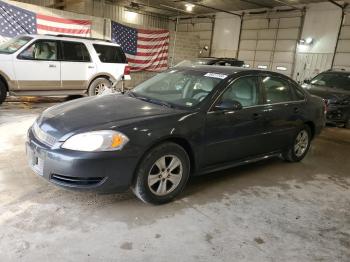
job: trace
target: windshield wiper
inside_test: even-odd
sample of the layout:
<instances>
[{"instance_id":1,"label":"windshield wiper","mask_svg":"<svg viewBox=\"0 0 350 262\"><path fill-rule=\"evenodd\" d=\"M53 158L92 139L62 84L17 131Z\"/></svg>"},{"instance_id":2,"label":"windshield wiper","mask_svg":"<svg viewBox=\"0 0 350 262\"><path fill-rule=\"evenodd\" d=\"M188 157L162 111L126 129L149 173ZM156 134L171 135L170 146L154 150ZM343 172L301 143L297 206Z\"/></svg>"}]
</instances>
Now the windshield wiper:
<instances>
[{"instance_id":1,"label":"windshield wiper","mask_svg":"<svg viewBox=\"0 0 350 262\"><path fill-rule=\"evenodd\" d=\"M135 98L139 99L143 101L149 102L151 103L160 105L165 106L171 108L175 107L170 103L165 101L157 100L159 99L154 99L146 97L136 95L132 92L129 92L131 93L127 93L131 96Z\"/></svg>"}]
</instances>

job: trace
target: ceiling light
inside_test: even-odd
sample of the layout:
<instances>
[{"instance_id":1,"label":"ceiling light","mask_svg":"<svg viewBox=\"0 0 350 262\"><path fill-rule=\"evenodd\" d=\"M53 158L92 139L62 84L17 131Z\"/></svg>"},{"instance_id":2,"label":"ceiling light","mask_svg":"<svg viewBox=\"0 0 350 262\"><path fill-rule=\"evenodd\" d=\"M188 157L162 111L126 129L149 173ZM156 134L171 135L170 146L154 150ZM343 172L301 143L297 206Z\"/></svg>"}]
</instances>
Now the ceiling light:
<instances>
[{"instance_id":1,"label":"ceiling light","mask_svg":"<svg viewBox=\"0 0 350 262\"><path fill-rule=\"evenodd\" d=\"M313 42L313 38L311 37L309 37L305 39L305 43L309 45Z\"/></svg>"},{"instance_id":2,"label":"ceiling light","mask_svg":"<svg viewBox=\"0 0 350 262\"><path fill-rule=\"evenodd\" d=\"M187 3L186 5L185 3L186 11L191 12L192 12L195 5Z\"/></svg>"}]
</instances>

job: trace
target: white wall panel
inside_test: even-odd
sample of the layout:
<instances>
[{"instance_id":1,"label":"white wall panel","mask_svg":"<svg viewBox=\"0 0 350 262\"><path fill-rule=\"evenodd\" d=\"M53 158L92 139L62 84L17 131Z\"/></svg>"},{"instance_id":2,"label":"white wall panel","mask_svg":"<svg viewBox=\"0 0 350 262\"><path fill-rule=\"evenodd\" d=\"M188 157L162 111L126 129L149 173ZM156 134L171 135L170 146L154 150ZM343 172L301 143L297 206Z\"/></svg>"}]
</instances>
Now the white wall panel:
<instances>
[{"instance_id":1,"label":"white wall panel","mask_svg":"<svg viewBox=\"0 0 350 262\"><path fill-rule=\"evenodd\" d=\"M242 30L241 34L241 38L242 40L257 39L258 35L258 30Z\"/></svg>"},{"instance_id":2,"label":"white wall panel","mask_svg":"<svg viewBox=\"0 0 350 262\"><path fill-rule=\"evenodd\" d=\"M265 29L263 30L259 30L258 33L258 38L261 39L274 39L276 38L277 30L278 29Z\"/></svg>"},{"instance_id":3,"label":"white wall panel","mask_svg":"<svg viewBox=\"0 0 350 262\"><path fill-rule=\"evenodd\" d=\"M270 50L272 51L274 47L274 42L276 41L270 40L258 40L256 48L256 50L266 51L270 51Z\"/></svg>"},{"instance_id":4,"label":"white wall panel","mask_svg":"<svg viewBox=\"0 0 350 262\"><path fill-rule=\"evenodd\" d=\"M270 51L256 51L255 58L256 61L270 61L271 60L272 52ZM271 62L268 62L268 63L269 64Z\"/></svg>"},{"instance_id":5,"label":"white wall panel","mask_svg":"<svg viewBox=\"0 0 350 262\"><path fill-rule=\"evenodd\" d=\"M277 40L275 50L278 51L285 51L294 52L296 48L297 41L295 40Z\"/></svg>"},{"instance_id":6,"label":"white wall panel","mask_svg":"<svg viewBox=\"0 0 350 262\"><path fill-rule=\"evenodd\" d=\"M301 23L301 17L290 17L286 18L281 18L279 24L279 28L296 28L300 27Z\"/></svg>"},{"instance_id":7,"label":"white wall panel","mask_svg":"<svg viewBox=\"0 0 350 262\"><path fill-rule=\"evenodd\" d=\"M250 51L240 50L238 56L239 59L242 60L246 61L247 60L254 60L255 55L255 51Z\"/></svg>"},{"instance_id":8,"label":"white wall panel","mask_svg":"<svg viewBox=\"0 0 350 262\"><path fill-rule=\"evenodd\" d=\"M298 39L299 32L299 28L290 28L286 29L279 29L278 31L277 38L280 39L288 40L289 39Z\"/></svg>"},{"instance_id":9,"label":"white wall panel","mask_svg":"<svg viewBox=\"0 0 350 262\"><path fill-rule=\"evenodd\" d=\"M291 63L292 65L294 57L294 52L275 52L274 55L274 61L276 62L279 61L277 62L287 63Z\"/></svg>"},{"instance_id":10,"label":"white wall panel","mask_svg":"<svg viewBox=\"0 0 350 262\"><path fill-rule=\"evenodd\" d=\"M268 19L251 19L247 20L244 20L243 23L242 28L245 29L259 29L268 28Z\"/></svg>"},{"instance_id":11,"label":"white wall panel","mask_svg":"<svg viewBox=\"0 0 350 262\"><path fill-rule=\"evenodd\" d=\"M257 45L257 40L242 40L240 46L240 50L255 50Z\"/></svg>"}]
</instances>

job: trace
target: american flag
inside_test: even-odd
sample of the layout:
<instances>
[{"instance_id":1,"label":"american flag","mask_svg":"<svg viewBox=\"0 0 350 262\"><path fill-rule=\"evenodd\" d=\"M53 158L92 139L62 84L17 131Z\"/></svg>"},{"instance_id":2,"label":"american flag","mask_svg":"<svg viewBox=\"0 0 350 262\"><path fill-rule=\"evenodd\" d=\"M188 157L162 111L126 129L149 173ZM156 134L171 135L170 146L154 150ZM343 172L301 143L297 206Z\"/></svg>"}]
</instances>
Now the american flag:
<instances>
[{"instance_id":1,"label":"american flag","mask_svg":"<svg viewBox=\"0 0 350 262\"><path fill-rule=\"evenodd\" d=\"M113 42L120 44L128 59L129 64L131 67L131 71L162 71L168 68L168 58L169 36L169 30L157 30L137 29L122 25L116 22L112 21L111 28L111 38Z\"/></svg>"},{"instance_id":2,"label":"american flag","mask_svg":"<svg viewBox=\"0 0 350 262\"><path fill-rule=\"evenodd\" d=\"M66 19L35 13L4 2L0 0L0 40L5 40L24 34L64 34L82 36L91 36L91 21L87 20Z\"/></svg>"}]
</instances>

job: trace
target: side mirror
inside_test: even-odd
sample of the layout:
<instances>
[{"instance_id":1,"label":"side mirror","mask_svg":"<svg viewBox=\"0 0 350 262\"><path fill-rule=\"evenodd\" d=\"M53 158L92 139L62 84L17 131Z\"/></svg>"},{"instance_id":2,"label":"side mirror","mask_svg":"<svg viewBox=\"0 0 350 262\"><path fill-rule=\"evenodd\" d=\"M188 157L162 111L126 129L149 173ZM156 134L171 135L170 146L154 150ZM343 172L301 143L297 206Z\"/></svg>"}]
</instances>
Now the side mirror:
<instances>
[{"instance_id":1,"label":"side mirror","mask_svg":"<svg viewBox=\"0 0 350 262\"><path fill-rule=\"evenodd\" d=\"M219 110L237 111L242 109L243 107L241 103L235 100L226 100L222 101L215 106L216 109Z\"/></svg>"},{"instance_id":2,"label":"side mirror","mask_svg":"<svg viewBox=\"0 0 350 262\"><path fill-rule=\"evenodd\" d=\"M309 79L305 79L304 82L306 84L310 84L310 80Z\"/></svg>"}]
</instances>

